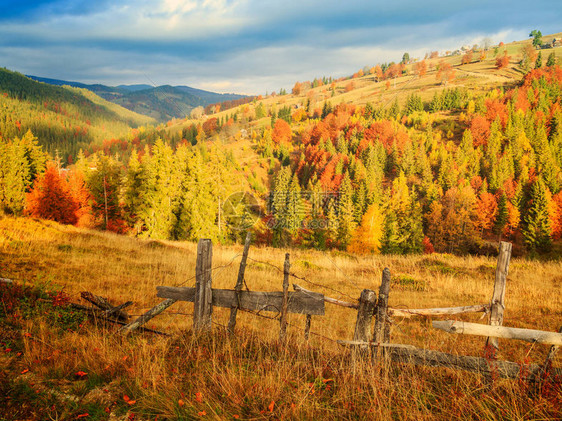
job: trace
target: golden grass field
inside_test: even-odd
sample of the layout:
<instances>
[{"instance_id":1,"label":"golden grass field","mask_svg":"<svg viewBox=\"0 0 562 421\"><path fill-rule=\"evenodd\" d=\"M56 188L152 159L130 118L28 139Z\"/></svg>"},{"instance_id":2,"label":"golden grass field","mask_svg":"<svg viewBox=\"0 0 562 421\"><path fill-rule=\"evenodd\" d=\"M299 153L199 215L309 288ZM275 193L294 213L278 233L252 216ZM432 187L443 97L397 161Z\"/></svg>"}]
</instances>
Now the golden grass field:
<instances>
[{"instance_id":1,"label":"golden grass field","mask_svg":"<svg viewBox=\"0 0 562 421\"><path fill-rule=\"evenodd\" d=\"M13 351L0 350L1 377L0 420L35 419L73 419L87 413L86 419L418 419L556 419L562 417L562 392L559 388L532 395L525 383L515 380L494 380L491 384L477 375L441 368L416 367L398 364L384 366L353 362L349 351L332 340L352 338L357 311L326 304L326 316L313 316L310 341L303 340L304 316L289 314L289 346L283 347L277 343L279 322L239 311L236 338L229 338L224 330L230 312L216 307L213 314L214 328L212 335L197 337L192 334L192 303L176 303L148 325L171 334L168 339L145 332L122 338L113 326L105 327L89 322L67 332L50 323L50 305L38 301L46 313L27 318L9 312L5 319L0 318L0 346ZM8 217L0 220L0 276L22 284L62 289L78 304L83 290L107 297L114 305L133 300L129 313L137 316L161 300L156 297L156 285L194 286L196 243L145 240L65 226L48 221ZM290 279L304 287L348 302L358 298L363 287L378 290L383 267L391 268L390 307L415 308L469 305L489 302L493 291L496 257L462 257L441 254L406 256L354 256L346 253L252 247L245 279L250 290L273 291L282 289L282 273L270 265L281 268L286 251L291 254L292 272L312 282ZM542 262L513 257L509 268L504 325L555 331L562 325L562 264L558 261ZM485 338L453 335L432 329L430 320L395 318L391 329L392 341L464 355L482 356ZM242 245L215 245L213 252L213 287L234 288ZM550 347L500 339L499 358L517 362L542 363ZM479 313L452 318L486 323ZM561 367L560 356L553 365ZM76 377L81 370L88 375Z\"/></svg>"}]
</instances>

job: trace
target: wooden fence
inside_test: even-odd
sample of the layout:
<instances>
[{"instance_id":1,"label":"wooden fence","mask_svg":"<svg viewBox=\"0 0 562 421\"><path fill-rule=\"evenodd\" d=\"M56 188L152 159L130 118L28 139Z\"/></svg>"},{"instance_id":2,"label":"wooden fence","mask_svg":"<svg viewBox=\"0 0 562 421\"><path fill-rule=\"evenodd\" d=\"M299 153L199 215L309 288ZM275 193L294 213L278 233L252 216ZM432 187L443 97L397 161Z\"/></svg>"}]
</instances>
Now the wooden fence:
<instances>
[{"instance_id":1,"label":"wooden fence","mask_svg":"<svg viewBox=\"0 0 562 421\"><path fill-rule=\"evenodd\" d=\"M395 309L388 306L391 278L391 274L388 268L383 269L381 284L378 292L368 289L363 290L357 302L346 302L293 284L294 291L289 291L289 278L295 275L290 272L290 256L286 253L283 271L283 291L262 292L242 290L250 245L250 234L246 239L236 282L233 290L212 288L212 241L204 238L198 242L195 287L179 287L157 286L157 296L166 299L131 323L125 325L119 330L125 335L138 328L176 302L185 301L194 302L193 329L198 332L211 331L213 307L230 308L228 331L234 333L238 309L259 314L263 312L273 312L279 315L279 341L287 341L288 314L306 314L305 339L309 338L312 316L324 316L326 303L356 310L357 314L352 340L338 340L340 344L353 350L354 357L376 360L384 357L398 362L436 366L446 366L475 372L485 375L495 374L503 377L522 378L535 382L541 382L546 378L558 382L562 380L562 369L552 369L552 363L562 343L562 327L559 333L536 330L502 327L505 305L505 294L511 251L511 243L500 242L493 295L490 303L458 307L414 309ZM488 358L462 356L431 350L417 348L411 345L391 343L390 330L392 316L412 317L464 314L462 313L481 312L489 314L489 325L450 320L433 322L433 327L455 334L485 335ZM523 364L497 360L498 338L513 339L552 345L544 364ZM107 312L123 317L122 310L128 303L115 307L102 303L94 303Z\"/></svg>"}]
</instances>

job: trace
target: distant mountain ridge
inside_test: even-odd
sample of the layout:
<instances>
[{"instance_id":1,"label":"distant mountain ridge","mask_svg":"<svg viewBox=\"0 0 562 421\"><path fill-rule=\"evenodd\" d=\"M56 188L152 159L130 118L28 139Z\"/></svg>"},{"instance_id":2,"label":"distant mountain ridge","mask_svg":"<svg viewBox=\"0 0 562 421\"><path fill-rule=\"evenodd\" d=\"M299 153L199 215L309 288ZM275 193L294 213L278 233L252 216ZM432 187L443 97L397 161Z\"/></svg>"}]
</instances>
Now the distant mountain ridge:
<instances>
[{"instance_id":1,"label":"distant mountain ridge","mask_svg":"<svg viewBox=\"0 0 562 421\"><path fill-rule=\"evenodd\" d=\"M48 153L53 156L60 155L64 162L70 162L69 158L76 157L80 149L91 154L97 148L103 147L105 142L126 136L132 128L156 124L155 119L134 112L102 98L91 90L86 89L78 84L74 86L57 86L53 84L42 83L27 77L20 73L0 68L0 143L23 136L29 129Z\"/></svg>"},{"instance_id":2,"label":"distant mountain ridge","mask_svg":"<svg viewBox=\"0 0 562 421\"><path fill-rule=\"evenodd\" d=\"M175 118L182 118L189 114L196 107L243 98L247 96L232 93L222 94L181 85L177 86L165 85L155 87L145 84L110 86L99 84L90 84L28 75L26 76L36 81L58 86L66 85L89 90L103 98L130 110L154 118L159 121L165 121Z\"/></svg>"}]
</instances>

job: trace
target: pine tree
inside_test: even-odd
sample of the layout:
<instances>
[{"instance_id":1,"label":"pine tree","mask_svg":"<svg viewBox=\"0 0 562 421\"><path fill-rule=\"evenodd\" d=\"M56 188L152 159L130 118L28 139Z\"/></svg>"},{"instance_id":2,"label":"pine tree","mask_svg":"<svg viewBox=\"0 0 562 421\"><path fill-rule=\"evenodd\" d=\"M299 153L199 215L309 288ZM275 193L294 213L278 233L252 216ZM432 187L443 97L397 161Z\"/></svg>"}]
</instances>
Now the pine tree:
<instances>
[{"instance_id":1,"label":"pine tree","mask_svg":"<svg viewBox=\"0 0 562 421\"><path fill-rule=\"evenodd\" d=\"M287 194L285 224L289 232L294 235L300 229L302 221L304 218L304 209L301 195L301 191L296 174L293 174Z\"/></svg>"},{"instance_id":2,"label":"pine tree","mask_svg":"<svg viewBox=\"0 0 562 421\"><path fill-rule=\"evenodd\" d=\"M353 189L349 175L346 173L340 186L338 198L338 238L339 242L343 247L347 247L348 244L355 229L356 225L354 218L355 211L353 201Z\"/></svg>"},{"instance_id":3,"label":"pine tree","mask_svg":"<svg viewBox=\"0 0 562 421\"><path fill-rule=\"evenodd\" d=\"M554 52L551 52L548 57L547 61L546 66L551 67L555 66L556 64L556 56Z\"/></svg>"},{"instance_id":4,"label":"pine tree","mask_svg":"<svg viewBox=\"0 0 562 421\"><path fill-rule=\"evenodd\" d=\"M25 206L25 195L31 183L32 176L30 163L26 156L26 150L24 142L20 138L15 138L12 142L8 143L7 153L6 168L4 179L4 200L3 204L4 212L19 215L23 210Z\"/></svg>"},{"instance_id":5,"label":"pine tree","mask_svg":"<svg viewBox=\"0 0 562 421\"><path fill-rule=\"evenodd\" d=\"M537 69L542 67L542 53L543 52L539 51L535 64L535 68Z\"/></svg>"},{"instance_id":6,"label":"pine tree","mask_svg":"<svg viewBox=\"0 0 562 421\"><path fill-rule=\"evenodd\" d=\"M137 233L138 234L142 228L142 220L140 219L143 209L143 205L145 205L145 200L143 196L143 189L146 175L144 173L143 168L138 158L138 154L135 149L131 154L128 165L127 171L124 182L124 208L125 216L129 225L136 227Z\"/></svg>"},{"instance_id":7,"label":"pine tree","mask_svg":"<svg viewBox=\"0 0 562 421\"><path fill-rule=\"evenodd\" d=\"M123 232L125 229L120 200L121 182L121 165L115 159L101 155L95 157L92 163L96 171L91 171L87 180L87 184L92 196L92 212L96 226L104 230L108 230L116 232Z\"/></svg>"},{"instance_id":8,"label":"pine tree","mask_svg":"<svg viewBox=\"0 0 562 421\"><path fill-rule=\"evenodd\" d=\"M216 182L208 169L210 157L205 146L193 150L183 147L178 149L172 162L175 166L177 181L170 180L166 188L172 193L172 199L169 205L173 212L176 223L171 234L174 239L198 240L200 238L210 238L216 240L219 236L219 227L217 221L219 206L218 200L219 194Z\"/></svg>"},{"instance_id":9,"label":"pine tree","mask_svg":"<svg viewBox=\"0 0 562 421\"><path fill-rule=\"evenodd\" d=\"M422 223L421 206L418 202L414 191L409 189L406 180L405 174L402 172L393 182L391 191L388 198L385 208L385 231L382 243L382 249L384 253L409 253L421 251L422 242L424 237Z\"/></svg>"},{"instance_id":10,"label":"pine tree","mask_svg":"<svg viewBox=\"0 0 562 421\"><path fill-rule=\"evenodd\" d=\"M530 199L527 213L524 218L524 225L522 229L522 233L527 247L531 252L546 252L550 250L552 244L551 233L551 222L549 217L548 188L540 176L531 186Z\"/></svg>"},{"instance_id":11,"label":"pine tree","mask_svg":"<svg viewBox=\"0 0 562 421\"><path fill-rule=\"evenodd\" d=\"M270 198L271 204L270 204L272 216L274 217L275 224L273 228L273 241L274 245L283 245L286 239L284 234L287 220L287 199L289 192L289 188L291 180L291 172L289 167L282 167L278 173L274 181L274 185L272 197Z\"/></svg>"},{"instance_id":12,"label":"pine tree","mask_svg":"<svg viewBox=\"0 0 562 421\"><path fill-rule=\"evenodd\" d=\"M498 237L498 241L501 241L501 237L504 230L508 222L509 218L509 214L507 200L507 196L503 192L499 198L496 216L494 223L493 231Z\"/></svg>"}]
</instances>

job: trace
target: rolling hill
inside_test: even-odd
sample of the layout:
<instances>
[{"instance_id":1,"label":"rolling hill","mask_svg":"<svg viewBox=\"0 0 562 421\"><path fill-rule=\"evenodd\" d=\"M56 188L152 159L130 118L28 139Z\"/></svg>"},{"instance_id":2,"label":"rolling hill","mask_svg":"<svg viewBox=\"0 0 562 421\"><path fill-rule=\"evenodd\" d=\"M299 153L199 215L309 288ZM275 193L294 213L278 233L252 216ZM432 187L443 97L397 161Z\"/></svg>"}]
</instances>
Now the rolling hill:
<instances>
[{"instance_id":1,"label":"rolling hill","mask_svg":"<svg viewBox=\"0 0 562 421\"><path fill-rule=\"evenodd\" d=\"M103 98L138 113L146 115L162 122L175 118L184 118L193 108L243 98L246 96L231 93L223 94L207 91L186 86L173 86L169 85L153 86L144 84L132 85L120 85L115 87L98 84L85 84L76 82L32 76L27 76L31 79L60 87L65 85L89 90Z\"/></svg>"},{"instance_id":2,"label":"rolling hill","mask_svg":"<svg viewBox=\"0 0 562 421\"><path fill-rule=\"evenodd\" d=\"M20 137L29 130L37 137L40 144L54 156L57 151L65 162L68 157L75 156L80 149L87 149L95 145L102 145L103 141L125 136L131 128L157 123L154 119L134 112L112 103L81 87L57 86L35 81L19 73L0 68L0 139L9 140L17 136Z\"/></svg>"}]
</instances>

